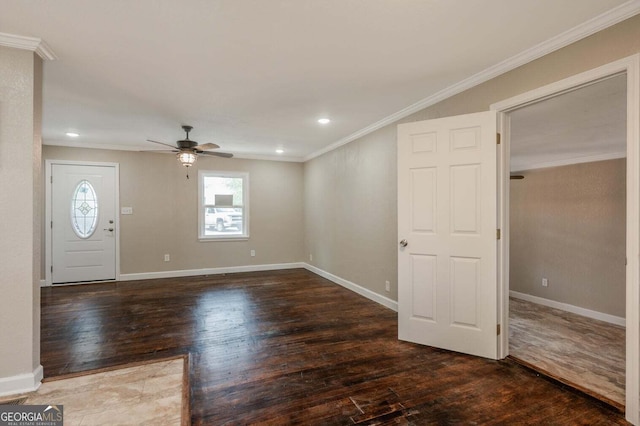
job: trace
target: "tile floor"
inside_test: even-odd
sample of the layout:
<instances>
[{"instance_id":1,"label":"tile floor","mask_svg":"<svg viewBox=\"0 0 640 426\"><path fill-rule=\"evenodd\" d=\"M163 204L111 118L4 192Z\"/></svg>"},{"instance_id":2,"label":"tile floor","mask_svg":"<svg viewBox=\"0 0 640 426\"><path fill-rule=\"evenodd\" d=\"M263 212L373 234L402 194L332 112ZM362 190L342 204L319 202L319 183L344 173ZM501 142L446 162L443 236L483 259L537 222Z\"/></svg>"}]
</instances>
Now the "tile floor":
<instances>
[{"instance_id":1,"label":"tile floor","mask_svg":"<svg viewBox=\"0 0 640 426\"><path fill-rule=\"evenodd\" d=\"M180 358L171 360L149 363L132 367L116 369L109 371L44 382L36 392L28 395L24 405L63 405L64 421L65 426L107 425L180 425L182 413L183 381L184 360Z\"/></svg>"},{"instance_id":2,"label":"tile floor","mask_svg":"<svg viewBox=\"0 0 640 426\"><path fill-rule=\"evenodd\" d=\"M619 326L514 298L510 298L510 321L509 340L510 354L553 375L585 388L623 405L625 401L625 328Z\"/></svg>"}]
</instances>

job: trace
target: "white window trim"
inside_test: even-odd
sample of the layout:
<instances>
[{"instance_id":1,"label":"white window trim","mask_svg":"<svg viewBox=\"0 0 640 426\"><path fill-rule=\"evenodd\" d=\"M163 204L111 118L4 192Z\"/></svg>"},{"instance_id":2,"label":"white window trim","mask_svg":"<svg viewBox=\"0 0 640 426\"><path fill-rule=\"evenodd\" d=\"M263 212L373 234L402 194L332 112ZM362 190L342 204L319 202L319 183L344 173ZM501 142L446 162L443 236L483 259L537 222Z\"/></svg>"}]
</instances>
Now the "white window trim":
<instances>
[{"instance_id":1,"label":"white window trim","mask_svg":"<svg viewBox=\"0 0 640 426\"><path fill-rule=\"evenodd\" d=\"M198 175L198 228L197 233L199 241L204 242L233 241L237 241L248 240L250 235L249 226L250 222L249 217L249 197L250 185L248 172L219 171L213 170L199 170ZM244 233L239 235L234 235L216 236L204 234L204 177L208 176L238 178L243 178L243 211Z\"/></svg>"}]
</instances>

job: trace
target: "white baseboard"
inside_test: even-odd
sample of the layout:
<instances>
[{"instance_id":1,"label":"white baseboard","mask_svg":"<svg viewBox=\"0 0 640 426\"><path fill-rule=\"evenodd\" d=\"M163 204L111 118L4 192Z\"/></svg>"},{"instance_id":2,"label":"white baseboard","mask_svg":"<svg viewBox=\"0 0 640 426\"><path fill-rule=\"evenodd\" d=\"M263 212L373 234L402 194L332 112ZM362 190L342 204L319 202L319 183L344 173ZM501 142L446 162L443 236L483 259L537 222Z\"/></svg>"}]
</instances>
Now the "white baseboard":
<instances>
[{"instance_id":1,"label":"white baseboard","mask_svg":"<svg viewBox=\"0 0 640 426\"><path fill-rule=\"evenodd\" d=\"M555 301L511 290L510 295L511 297L523 300L572 313L624 327L626 326L626 322L625 318L595 311L569 304Z\"/></svg>"},{"instance_id":2,"label":"white baseboard","mask_svg":"<svg viewBox=\"0 0 640 426\"><path fill-rule=\"evenodd\" d=\"M0 396L16 395L29 392L32 392L38 389L43 378L43 368L40 364L32 373L22 374L4 378L0 378Z\"/></svg>"},{"instance_id":3,"label":"white baseboard","mask_svg":"<svg viewBox=\"0 0 640 426\"><path fill-rule=\"evenodd\" d=\"M352 282L332 274L314 266L304 263L304 268L318 275L346 288L371 300L397 312L398 308L397 302Z\"/></svg>"},{"instance_id":4,"label":"white baseboard","mask_svg":"<svg viewBox=\"0 0 640 426\"><path fill-rule=\"evenodd\" d=\"M209 268L185 270L163 271L142 273L120 274L119 281L126 281L152 279L208 275L214 275L230 273L247 272L265 271L286 269L305 268L305 263L298 263L269 264L257 265L250 265L230 267Z\"/></svg>"},{"instance_id":5,"label":"white baseboard","mask_svg":"<svg viewBox=\"0 0 640 426\"><path fill-rule=\"evenodd\" d=\"M40 281L40 287L46 287L51 286L51 283L47 284L46 280L42 279Z\"/></svg>"}]
</instances>

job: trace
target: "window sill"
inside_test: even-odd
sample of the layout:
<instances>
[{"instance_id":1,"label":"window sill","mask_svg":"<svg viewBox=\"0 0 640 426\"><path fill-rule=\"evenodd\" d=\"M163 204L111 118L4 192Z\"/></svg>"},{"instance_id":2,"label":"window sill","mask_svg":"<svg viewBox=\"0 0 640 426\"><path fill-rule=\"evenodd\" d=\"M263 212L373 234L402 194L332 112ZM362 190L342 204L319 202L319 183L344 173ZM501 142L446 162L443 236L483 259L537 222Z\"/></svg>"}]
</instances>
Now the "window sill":
<instances>
[{"instance_id":1,"label":"window sill","mask_svg":"<svg viewBox=\"0 0 640 426\"><path fill-rule=\"evenodd\" d=\"M243 235L244 236L232 237L199 237L198 240L200 242L219 242L240 241L247 241L249 240L249 236Z\"/></svg>"}]
</instances>

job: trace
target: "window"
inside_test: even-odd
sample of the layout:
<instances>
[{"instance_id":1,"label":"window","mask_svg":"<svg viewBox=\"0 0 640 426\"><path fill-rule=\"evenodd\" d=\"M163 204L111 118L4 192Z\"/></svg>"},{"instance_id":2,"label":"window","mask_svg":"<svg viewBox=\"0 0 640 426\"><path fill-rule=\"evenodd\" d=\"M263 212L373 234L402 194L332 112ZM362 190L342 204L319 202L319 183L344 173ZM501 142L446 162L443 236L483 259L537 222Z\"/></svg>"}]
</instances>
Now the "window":
<instances>
[{"instance_id":1,"label":"window","mask_svg":"<svg viewBox=\"0 0 640 426\"><path fill-rule=\"evenodd\" d=\"M199 239L212 239L210 240L248 238L249 234L249 205L248 201L249 187L249 173L232 172L199 171Z\"/></svg>"},{"instance_id":2,"label":"window","mask_svg":"<svg viewBox=\"0 0 640 426\"><path fill-rule=\"evenodd\" d=\"M77 185L71 201L71 218L72 228L78 237L85 239L89 238L95 231L98 220L98 206L96 194L94 189L88 180L82 180Z\"/></svg>"}]
</instances>

